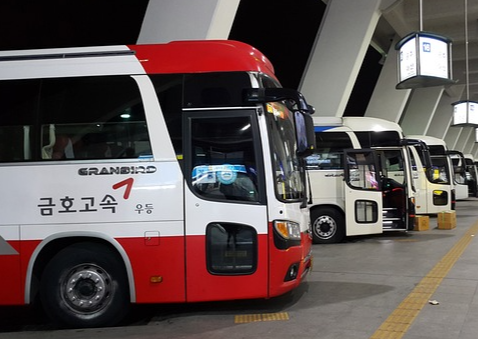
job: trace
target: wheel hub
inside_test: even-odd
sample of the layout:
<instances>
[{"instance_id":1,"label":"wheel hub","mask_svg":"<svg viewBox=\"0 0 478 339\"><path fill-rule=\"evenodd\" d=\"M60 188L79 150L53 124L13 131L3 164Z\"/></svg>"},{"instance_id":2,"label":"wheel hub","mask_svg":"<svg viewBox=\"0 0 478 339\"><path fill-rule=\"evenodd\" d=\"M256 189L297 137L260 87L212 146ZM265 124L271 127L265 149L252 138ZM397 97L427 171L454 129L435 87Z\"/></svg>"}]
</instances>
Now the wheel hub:
<instances>
[{"instance_id":1,"label":"wheel hub","mask_svg":"<svg viewBox=\"0 0 478 339\"><path fill-rule=\"evenodd\" d=\"M66 280L64 297L68 305L73 309L82 311L89 310L96 310L102 307L104 300L109 296L109 277L99 267L89 266L82 266L72 271Z\"/></svg>"},{"instance_id":2,"label":"wheel hub","mask_svg":"<svg viewBox=\"0 0 478 339\"><path fill-rule=\"evenodd\" d=\"M318 218L317 218L314 224L314 228L316 233L319 237L323 239L327 239L331 237L336 233L337 227L335 220L329 216L322 216Z\"/></svg>"}]
</instances>

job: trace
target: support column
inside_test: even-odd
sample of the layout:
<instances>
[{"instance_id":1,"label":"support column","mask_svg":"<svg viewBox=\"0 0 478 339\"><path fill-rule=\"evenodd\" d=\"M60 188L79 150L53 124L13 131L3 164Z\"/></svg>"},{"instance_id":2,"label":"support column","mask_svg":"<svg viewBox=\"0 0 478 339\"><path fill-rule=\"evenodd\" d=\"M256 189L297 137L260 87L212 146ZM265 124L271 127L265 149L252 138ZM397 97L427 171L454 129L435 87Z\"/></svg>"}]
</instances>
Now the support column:
<instances>
[{"instance_id":1,"label":"support column","mask_svg":"<svg viewBox=\"0 0 478 339\"><path fill-rule=\"evenodd\" d=\"M451 126L453 119L453 110L452 103L460 100L465 86L454 86L454 90L446 89L443 94L429 127L425 134L445 140L446 144L449 149L454 149L462 128Z\"/></svg>"},{"instance_id":2,"label":"support column","mask_svg":"<svg viewBox=\"0 0 478 339\"><path fill-rule=\"evenodd\" d=\"M373 93L364 116L369 117L373 117L385 119L394 122L399 123L401 117L411 93L410 89L397 90L395 87L397 83L397 52L395 49L395 44L399 41L396 37L389 50Z\"/></svg>"},{"instance_id":3,"label":"support column","mask_svg":"<svg viewBox=\"0 0 478 339\"><path fill-rule=\"evenodd\" d=\"M462 147L463 153L472 153L473 145L474 147L475 137L475 128L473 127L466 127L462 133L463 134L465 135L464 142L463 146Z\"/></svg>"},{"instance_id":4,"label":"support column","mask_svg":"<svg viewBox=\"0 0 478 339\"><path fill-rule=\"evenodd\" d=\"M462 127L459 135L456 141L454 146L454 150L457 150L463 152L461 153L465 153L465 149L472 130L472 127Z\"/></svg>"},{"instance_id":5,"label":"support column","mask_svg":"<svg viewBox=\"0 0 478 339\"><path fill-rule=\"evenodd\" d=\"M419 88L413 90L406 109L402 116L400 124L403 130L405 135L410 134L422 135L425 134L429 127L434 116L444 90L442 86L435 87Z\"/></svg>"},{"instance_id":6,"label":"support column","mask_svg":"<svg viewBox=\"0 0 478 339\"><path fill-rule=\"evenodd\" d=\"M305 96L310 104L316 107L316 116L342 116L349 98L380 15L380 6L381 0L363 0L359 1L339 0L329 0L323 21L318 33L317 39L309 57L309 61L303 76L299 89Z\"/></svg>"},{"instance_id":7,"label":"support column","mask_svg":"<svg viewBox=\"0 0 478 339\"><path fill-rule=\"evenodd\" d=\"M471 153L473 156L476 162L477 160L478 162L478 143L475 142L472 149Z\"/></svg>"},{"instance_id":8,"label":"support column","mask_svg":"<svg viewBox=\"0 0 478 339\"><path fill-rule=\"evenodd\" d=\"M441 98L441 99L429 127L425 132L425 134L439 138L444 140L450 128L453 121L453 110L452 103L458 101L461 96L462 89L454 93L448 93L445 91ZM454 127L453 129L459 129Z\"/></svg>"},{"instance_id":9,"label":"support column","mask_svg":"<svg viewBox=\"0 0 478 339\"><path fill-rule=\"evenodd\" d=\"M229 35L240 0L203 0L199 1L181 0L163 0L159 1L149 1L137 43L139 44L162 43L177 40L227 39Z\"/></svg>"},{"instance_id":10,"label":"support column","mask_svg":"<svg viewBox=\"0 0 478 339\"><path fill-rule=\"evenodd\" d=\"M448 130L444 139L446 143L449 150L458 150L457 148L458 140L461 136L461 135L463 128L461 127L455 127L451 126Z\"/></svg>"}]
</instances>

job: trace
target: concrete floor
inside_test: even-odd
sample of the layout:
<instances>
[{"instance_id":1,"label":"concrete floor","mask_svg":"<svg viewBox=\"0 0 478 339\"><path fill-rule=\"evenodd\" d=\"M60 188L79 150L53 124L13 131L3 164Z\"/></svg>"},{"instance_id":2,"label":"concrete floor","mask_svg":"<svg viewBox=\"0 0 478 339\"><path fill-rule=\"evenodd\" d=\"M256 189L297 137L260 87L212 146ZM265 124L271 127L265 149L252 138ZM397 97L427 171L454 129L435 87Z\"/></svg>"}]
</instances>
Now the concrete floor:
<instances>
[{"instance_id":1,"label":"concrete floor","mask_svg":"<svg viewBox=\"0 0 478 339\"><path fill-rule=\"evenodd\" d=\"M122 327L80 330L62 330L56 328L40 315L29 309L0 307L0 338L16 339L23 338L100 338L190 338L227 339L246 338L275 339L287 338L356 339L366 338L445 339L478 339L478 239L474 238L478 230L478 199L471 198L457 202L457 228L450 230L436 229L436 217L430 217L430 229L426 231L403 233L386 233L382 235L351 238L342 244L326 245L314 245L314 268L307 281L291 294L269 300L193 304L185 305L151 305L138 308L135 317ZM438 301L436 306L428 301Z\"/></svg>"}]
</instances>

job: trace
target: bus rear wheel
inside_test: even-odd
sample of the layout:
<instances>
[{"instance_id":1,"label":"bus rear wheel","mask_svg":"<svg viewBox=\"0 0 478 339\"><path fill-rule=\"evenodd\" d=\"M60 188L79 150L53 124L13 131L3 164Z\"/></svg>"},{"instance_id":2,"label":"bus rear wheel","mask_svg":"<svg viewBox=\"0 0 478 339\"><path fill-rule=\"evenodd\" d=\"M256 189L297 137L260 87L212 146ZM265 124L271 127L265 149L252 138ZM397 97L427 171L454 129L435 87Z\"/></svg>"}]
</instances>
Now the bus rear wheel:
<instances>
[{"instance_id":1,"label":"bus rear wheel","mask_svg":"<svg viewBox=\"0 0 478 339\"><path fill-rule=\"evenodd\" d=\"M313 238L313 242L317 244L323 244L336 243L340 242L344 239L345 233L345 221L344 217L340 212L335 209L328 207L314 209L311 213L311 217Z\"/></svg>"},{"instance_id":2,"label":"bus rear wheel","mask_svg":"<svg viewBox=\"0 0 478 339\"><path fill-rule=\"evenodd\" d=\"M70 246L64 249L54 256L46 267L42 277L40 291L41 300L46 313L56 322L69 327L88 327L111 326L115 325L123 319L129 308L129 295L127 287L127 279L123 263L118 256L106 247L102 245L91 243L84 243Z\"/></svg>"}]
</instances>

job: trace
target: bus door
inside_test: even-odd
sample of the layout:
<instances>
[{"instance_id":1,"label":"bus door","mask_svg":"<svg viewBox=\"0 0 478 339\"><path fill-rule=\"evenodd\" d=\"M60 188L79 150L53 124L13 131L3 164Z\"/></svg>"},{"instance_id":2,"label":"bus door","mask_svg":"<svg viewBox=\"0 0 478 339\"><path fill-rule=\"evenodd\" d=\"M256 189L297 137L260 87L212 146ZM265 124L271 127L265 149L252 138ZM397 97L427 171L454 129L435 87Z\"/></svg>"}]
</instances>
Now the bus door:
<instances>
[{"instance_id":1,"label":"bus door","mask_svg":"<svg viewBox=\"0 0 478 339\"><path fill-rule=\"evenodd\" d=\"M268 239L267 235L268 219L265 190L264 171L259 130L255 109L189 111L183 114L184 156L185 194L186 273L186 301L205 301L262 297L268 293Z\"/></svg>"},{"instance_id":2,"label":"bus door","mask_svg":"<svg viewBox=\"0 0 478 339\"><path fill-rule=\"evenodd\" d=\"M415 196L412 178L410 158L407 146L391 146L389 147L378 147L374 149L379 159L380 166L383 197L383 220L384 230L396 230L405 231L413 228L413 223L415 212L415 207L410 198Z\"/></svg>"},{"instance_id":3,"label":"bus door","mask_svg":"<svg viewBox=\"0 0 478 339\"><path fill-rule=\"evenodd\" d=\"M460 200L465 199L469 197L468 191L468 187L466 177L465 160L463 155L460 151L451 150L447 152L449 153L452 164L453 172L453 179L456 197L456 200Z\"/></svg>"},{"instance_id":4,"label":"bus door","mask_svg":"<svg viewBox=\"0 0 478 339\"><path fill-rule=\"evenodd\" d=\"M344 151L345 160L344 163L344 178L346 185L344 185L346 227L346 236L382 233L382 195L378 161L375 152L369 149L349 149Z\"/></svg>"}]
</instances>

